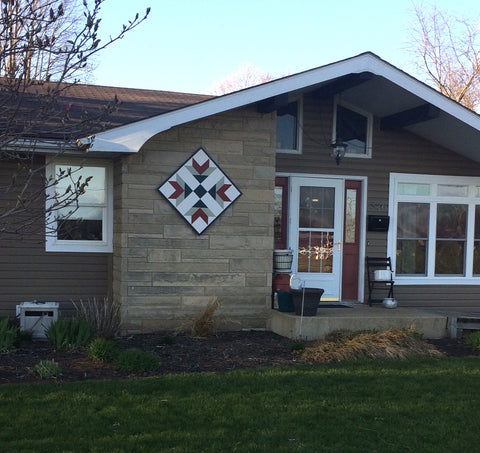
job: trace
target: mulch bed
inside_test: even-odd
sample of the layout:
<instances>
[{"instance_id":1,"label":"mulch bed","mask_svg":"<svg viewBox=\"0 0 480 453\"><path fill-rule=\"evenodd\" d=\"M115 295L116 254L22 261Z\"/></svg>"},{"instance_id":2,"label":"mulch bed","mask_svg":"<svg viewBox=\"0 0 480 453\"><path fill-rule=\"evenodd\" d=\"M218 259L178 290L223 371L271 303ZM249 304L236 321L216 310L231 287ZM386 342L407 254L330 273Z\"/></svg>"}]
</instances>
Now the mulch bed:
<instances>
[{"instance_id":1,"label":"mulch bed","mask_svg":"<svg viewBox=\"0 0 480 453\"><path fill-rule=\"evenodd\" d=\"M157 354L161 362L160 368L155 372L142 375L149 376L176 373L219 372L235 370L258 369L269 367L299 365L298 354L292 348L293 341L270 332L262 331L238 331L236 332L222 332L208 338L193 338L183 334L174 336L164 333L133 335L120 338L119 342L122 349L136 348ZM0 384L9 383L25 383L42 382L34 373L32 368L42 360L56 360L62 371L61 375L53 380L58 382L112 379L125 379L133 377L118 372L113 365L90 360L83 351L54 351L45 341L25 341L17 348L9 352L0 354ZM450 356L472 355L461 340L442 339L429 341L442 352Z\"/></svg>"}]
</instances>

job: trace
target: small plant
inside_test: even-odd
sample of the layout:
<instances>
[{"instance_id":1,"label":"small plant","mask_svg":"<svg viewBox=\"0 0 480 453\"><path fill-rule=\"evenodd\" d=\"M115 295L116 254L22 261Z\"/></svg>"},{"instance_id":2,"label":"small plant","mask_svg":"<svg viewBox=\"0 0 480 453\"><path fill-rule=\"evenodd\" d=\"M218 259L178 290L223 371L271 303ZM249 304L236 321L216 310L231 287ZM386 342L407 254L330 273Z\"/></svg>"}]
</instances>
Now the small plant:
<instances>
[{"instance_id":1,"label":"small plant","mask_svg":"<svg viewBox=\"0 0 480 453\"><path fill-rule=\"evenodd\" d=\"M88 357L98 361L105 362L114 362L119 354L119 347L115 341L103 338L96 338L88 344L87 349L87 353Z\"/></svg>"},{"instance_id":2,"label":"small plant","mask_svg":"<svg viewBox=\"0 0 480 453\"><path fill-rule=\"evenodd\" d=\"M47 339L52 347L56 349L78 349L86 346L92 336L92 331L90 325L86 319L80 316L68 319L63 317L60 317L50 325L46 332Z\"/></svg>"},{"instance_id":3,"label":"small plant","mask_svg":"<svg viewBox=\"0 0 480 453\"><path fill-rule=\"evenodd\" d=\"M125 373L138 374L156 370L160 365L160 360L154 353L146 352L136 349L128 349L119 354L115 363L118 370Z\"/></svg>"},{"instance_id":4,"label":"small plant","mask_svg":"<svg viewBox=\"0 0 480 453\"><path fill-rule=\"evenodd\" d=\"M61 369L58 363L53 360L41 360L34 368L34 372L42 379L47 379L61 375Z\"/></svg>"},{"instance_id":5,"label":"small plant","mask_svg":"<svg viewBox=\"0 0 480 453\"><path fill-rule=\"evenodd\" d=\"M2 318L0 321L0 351L3 352L7 351L16 346L20 340L20 333L19 328L11 323L8 318Z\"/></svg>"},{"instance_id":6,"label":"small plant","mask_svg":"<svg viewBox=\"0 0 480 453\"><path fill-rule=\"evenodd\" d=\"M163 337L162 337L159 342L160 345L172 345L176 343L176 340L175 336L167 335Z\"/></svg>"},{"instance_id":7,"label":"small plant","mask_svg":"<svg viewBox=\"0 0 480 453\"><path fill-rule=\"evenodd\" d=\"M72 302L80 316L87 320L92 328L93 332L97 337L110 338L117 336L120 328L120 305L106 297L101 302L95 298L85 301L80 300L79 305Z\"/></svg>"},{"instance_id":8,"label":"small plant","mask_svg":"<svg viewBox=\"0 0 480 453\"><path fill-rule=\"evenodd\" d=\"M480 351L480 331L476 331L469 334L466 339L466 345L470 350L475 351Z\"/></svg>"},{"instance_id":9,"label":"small plant","mask_svg":"<svg viewBox=\"0 0 480 453\"><path fill-rule=\"evenodd\" d=\"M290 351L301 351L305 349L305 343L300 341L293 341L289 346Z\"/></svg>"}]
</instances>

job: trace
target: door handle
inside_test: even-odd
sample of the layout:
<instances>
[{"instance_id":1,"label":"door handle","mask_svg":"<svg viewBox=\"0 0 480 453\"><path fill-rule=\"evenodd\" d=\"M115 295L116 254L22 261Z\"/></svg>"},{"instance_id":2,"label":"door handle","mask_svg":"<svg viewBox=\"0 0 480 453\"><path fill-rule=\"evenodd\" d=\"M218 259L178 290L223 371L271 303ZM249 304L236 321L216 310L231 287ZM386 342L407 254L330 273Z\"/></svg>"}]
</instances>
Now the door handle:
<instances>
[{"instance_id":1,"label":"door handle","mask_svg":"<svg viewBox=\"0 0 480 453\"><path fill-rule=\"evenodd\" d=\"M340 253L341 249L341 243L340 239L337 243L337 249Z\"/></svg>"}]
</instances>

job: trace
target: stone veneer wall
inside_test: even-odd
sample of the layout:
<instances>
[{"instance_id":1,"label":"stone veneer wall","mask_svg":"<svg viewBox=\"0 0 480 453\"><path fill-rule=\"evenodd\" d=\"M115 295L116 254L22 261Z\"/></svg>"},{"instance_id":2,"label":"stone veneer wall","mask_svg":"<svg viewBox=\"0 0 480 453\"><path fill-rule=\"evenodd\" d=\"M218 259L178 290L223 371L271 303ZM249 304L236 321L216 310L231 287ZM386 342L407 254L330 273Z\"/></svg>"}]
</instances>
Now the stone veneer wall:
<instances>
[{"instance_id":1,"label":"stone veneer wall","mask_svg":"<svg viewBox=\"0 0 480 453\"><path fill-rule=\"evenodd\" d=\"M275 168L275 114L260 114L252 107L218 115L179 127L157 135L148 141L138 154L119 159L115 166L115 181L113 285L114 298L121 302L123 327L124 332L148 332L185 326L202 311L211 299L218 296L221 305L220 316L224 321L223 328L235 330L243 328L264 328L269 315L271 292L273 237L273 199ZM203 147L243 194L201 236L197 234L159 193L156 189L199 148Z\"/></svg>"}]
</instances>

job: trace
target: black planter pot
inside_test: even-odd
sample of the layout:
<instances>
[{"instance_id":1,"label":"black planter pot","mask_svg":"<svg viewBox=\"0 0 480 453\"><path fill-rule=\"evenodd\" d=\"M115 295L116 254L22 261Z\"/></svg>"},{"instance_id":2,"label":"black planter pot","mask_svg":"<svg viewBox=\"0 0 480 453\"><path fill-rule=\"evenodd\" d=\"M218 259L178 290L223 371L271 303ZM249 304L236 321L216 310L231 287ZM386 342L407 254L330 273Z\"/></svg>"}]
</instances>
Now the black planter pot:
<instances>
[{"instance_id":1,"label":"black planter pot","mask_svg":"<svg viewBox=\"0 0 480 453\"><path fill-rule=\"evenodd\" d=\"M316 316L321 298L324 292L324 289L308 288L296 290L291 289L295 310L296 315L302 315L302 298L303 300L303 316Z\"/></svg>"}]
</instances>

